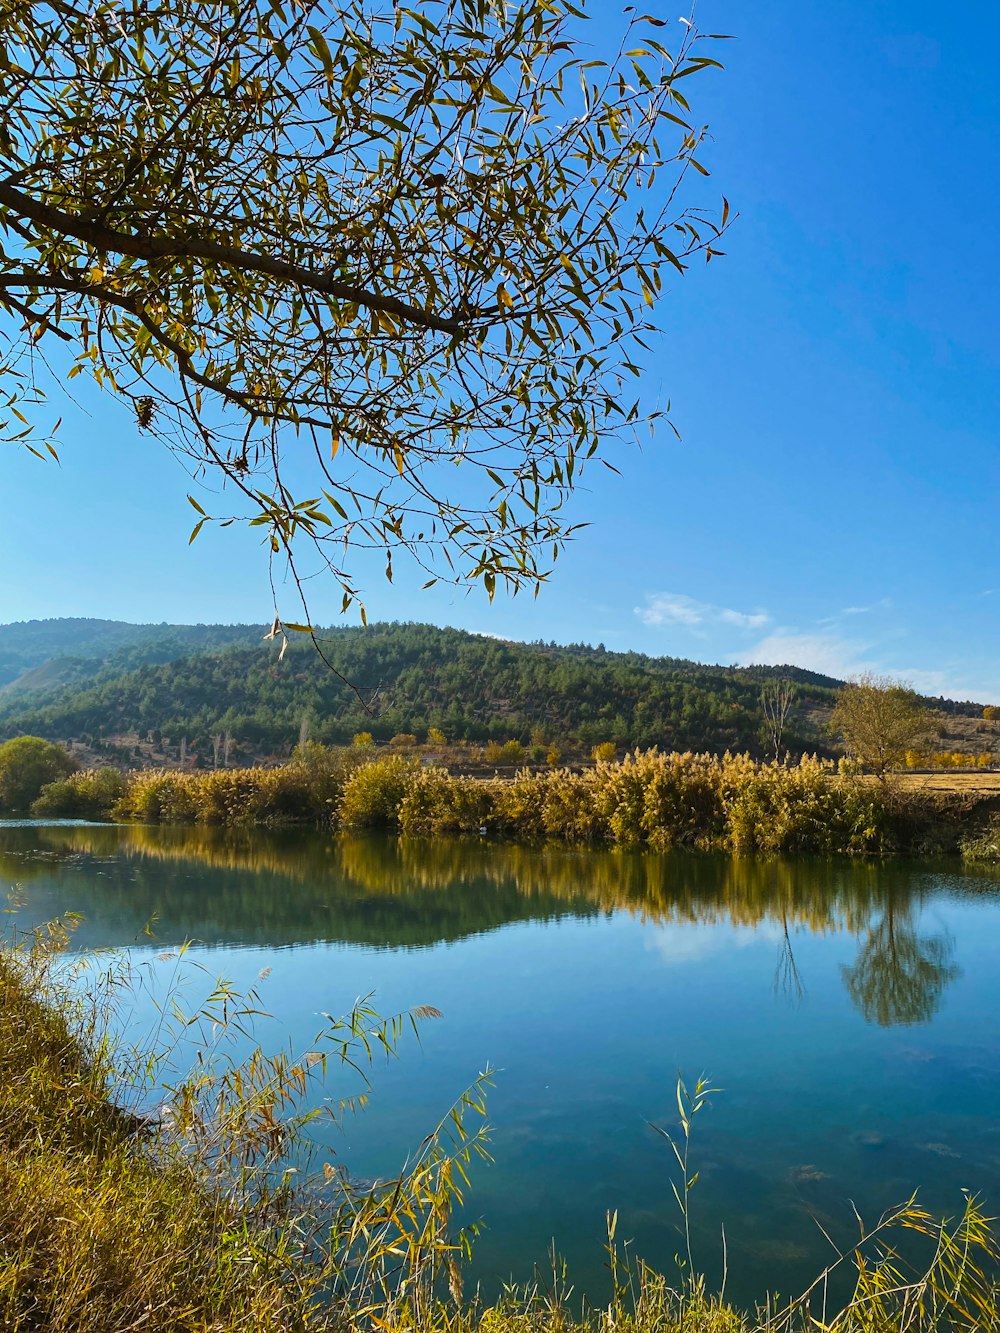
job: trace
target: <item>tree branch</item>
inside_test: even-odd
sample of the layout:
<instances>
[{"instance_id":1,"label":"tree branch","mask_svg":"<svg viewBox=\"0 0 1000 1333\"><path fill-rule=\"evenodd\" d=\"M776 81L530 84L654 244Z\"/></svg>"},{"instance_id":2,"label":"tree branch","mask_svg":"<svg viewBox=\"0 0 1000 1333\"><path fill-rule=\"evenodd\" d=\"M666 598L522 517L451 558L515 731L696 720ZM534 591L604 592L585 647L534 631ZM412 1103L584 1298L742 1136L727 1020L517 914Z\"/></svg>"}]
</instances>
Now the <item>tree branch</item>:
<instances>
[{"instance_id":1,"label":"tree branch","mask_svg":"<svg viewBox=\"0 0 1000 1333\"><path fill-rule=\"evenodd\" d=\"M88 221L82 217L53 208L5 182L0 182L0 204L37 224L102 249L145 260L191 258L226 264L238 270L271 276L323 295L331 296L398 317L409 323L438 332L461 333L467 326L458 315L443 317L407 304L393 297L371 292L338 279L289 262L196 237L141 237Z\"/></svg>"}]
</instances>

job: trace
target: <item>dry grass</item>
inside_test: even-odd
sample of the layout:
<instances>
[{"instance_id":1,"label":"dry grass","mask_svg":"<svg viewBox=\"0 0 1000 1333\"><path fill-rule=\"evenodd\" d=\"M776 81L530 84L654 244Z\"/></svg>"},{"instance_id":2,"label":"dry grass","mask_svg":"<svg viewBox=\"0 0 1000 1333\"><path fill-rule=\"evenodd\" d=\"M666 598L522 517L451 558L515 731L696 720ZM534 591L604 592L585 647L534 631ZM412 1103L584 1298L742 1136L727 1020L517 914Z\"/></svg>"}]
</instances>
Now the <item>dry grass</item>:
<instances>
[{"instance_id":1,"label":"dry grass","mask_svg":"<svg viewBox=\"0 0 1000 1333\"><path fill-rule=\"evenodd\" d=\"M127 1329L191 1331L306 1327L308 1268L292 1236L256 1224L220 1192L211 1189L194 1161L157 1162L136 1137L136 1126L107 1100L105 1070L82 1044L62 1011L37 995L41 974L20 955L0 956L0 1326L11 1333L116 1333Z\"/></svg>"},{"instance_id":2,"label":"dry grass","mask_svg":"<svg viewBox=\"0 0 1000 1333\"><path fill-rule=\"evenodd\" d=\"M891 782L903 792L943 792L970 795L1000 795L1000 772L953 770L944 770L937 772L904 772L892 774Z\"/></svg>"}]
</instances>

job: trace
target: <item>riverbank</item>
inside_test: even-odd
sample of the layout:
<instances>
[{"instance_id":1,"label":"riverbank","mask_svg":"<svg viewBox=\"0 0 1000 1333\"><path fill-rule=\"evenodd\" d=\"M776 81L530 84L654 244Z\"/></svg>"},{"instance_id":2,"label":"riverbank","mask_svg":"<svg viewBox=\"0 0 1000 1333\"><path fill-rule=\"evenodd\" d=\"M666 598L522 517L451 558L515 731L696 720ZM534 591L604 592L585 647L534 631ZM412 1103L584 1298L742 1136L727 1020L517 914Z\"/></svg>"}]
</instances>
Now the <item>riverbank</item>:
<instances>
[{"instance_id":1,"label":"riverbank","mask_svg":"<svg viewBox=\"0 0 1000 1333\"><path fill-rule=\"evenodd\" d=\"M268 1193L255 1173L220 1174L220 1160L241 1160L262 1132L281 1147L263 1111L275 1105L272 1065L262 1078L251 1061L227 1070L228 1099L218 1132L206 1136L186 1114L185 1081L171 1089L176 1118L149 1132L108 1095L130 1080L121 1050L108 1043L99 1007L60 986L51 972L52 950L64 941L59 925L37 932L30 949L0 950L0 1253L0 1325L17 1333L42 1329L78 1333L124 1333L132 1329L230 1333L240 1330L367 1333L707 1333L783 1333L820 1327L851 1333L878 1328L886 1333L1000 1328L996 1289L984 1272L998 1257L989 1224L973 1202L947 1230L910 1203L868 1234L863 1254L849 1251L839 1267L855 1286L853 1299L836 1318L824 1308L826 1284L821 1276L810 1296L750 1317L724 1304L682 1269L671 1280L625 1257L625 1236L609 1252L615 1280L609 1307L582 1313L570 1296L571 1273L493 1306L469 1305L463 1295L460 1253L448 1227L456 1164L479 1135L467 1118L481 1112L481 1089L458 1101L459 1135L433 1135L435 1149L376 1195L353 1194L348 1227L341 1212L332 1229L317 1226L305 1203L283 1189ZM927 1267L903 1274L890 1248L900 1232L925 1244ZM402 1199L416 1224L392 1217L388 1200ZM294 1096L283 1101L281 1123L294 1123ZM370 1015L353 1015L350 1031L369 1031ZM697 1092L682 1102L690 1119L697 1115ZM297 1077L294 1061L283 1069L286 1086ZM236 1022L241 1001L230 993ZM759 1274L763 1299L768 1274ZM187 1130L178 1152L179 1125Z\"/></svg>"},{"instance_id":2,"label":"riverbank","mask_svg":"<svg viewBox=\"0 0 1000 1333\"><path fill-rule=\"evenodd\" d=\"M838 763L806 757L793 764L761 763L745 755L667 754L649 750L581 770L558 768L522 771L510 778L470 776L400 754L372 754L310 746L302 756L281 767L199 771L142 770L125 775L110 769L78 773L44 788L31 810L38 816L116 819L146 823L281 827L299 824L322 828L381 828L420 838L467 833L521 841L745 852L868 855L933 855L957 852L965 842L978 844L1000 802L1000 792L986 788L867 778Z\"/></svg>"},{"instance_id":3,"label":"riverbank","mask_svg":"<svg viewBox=\"0 0 1000 1333\"><path fill-rule=\"evenodd\" d=\"M289 1230L265 1225L211 1183L194 1155L155 1153L141 1136L142 1123L115 1106L107 1092L120 1076L92 1012L54 982L48 966L54 937L41 931L31 949L0 951L0 1324L12 1333L45 1329L49 1333L117 1333L126 1330L205 1330L327 1328L327 1323L310 1322L316 1287L299 1239Z\"/></svg>"}]
</instances>

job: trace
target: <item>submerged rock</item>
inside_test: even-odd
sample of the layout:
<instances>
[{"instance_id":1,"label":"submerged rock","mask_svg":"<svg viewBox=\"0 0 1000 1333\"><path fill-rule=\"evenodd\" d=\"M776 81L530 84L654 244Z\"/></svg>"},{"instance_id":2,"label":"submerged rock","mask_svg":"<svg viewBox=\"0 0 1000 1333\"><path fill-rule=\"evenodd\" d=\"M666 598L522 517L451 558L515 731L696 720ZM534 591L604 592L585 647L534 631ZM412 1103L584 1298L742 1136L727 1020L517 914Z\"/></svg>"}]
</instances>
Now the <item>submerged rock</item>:
<instances>
[{"instance_id":1,"label":"submerged rock","mask_svg":"<svg viewBox=\"0 0 1000 1333\"><path fill-rule=\"evenodd\" d=\"M884 1147L887 1142L885 1136L875 1130L861 1130L851 1136L851 1141L858 1146L869 1149L879 1149Z\"/></svg>"},{"instance_id":2,"label":"submerged rock","mask_svg":"<svg viewBox=\"0 0 1000 1333\"><path fill-rule=\"evenodd\" d=\"M812 1164L805 1164L793 1168L790 1174L793 1182L797 1185L820 1182L829 1179L828 1174Z\"/></svg>"}]
</instances>

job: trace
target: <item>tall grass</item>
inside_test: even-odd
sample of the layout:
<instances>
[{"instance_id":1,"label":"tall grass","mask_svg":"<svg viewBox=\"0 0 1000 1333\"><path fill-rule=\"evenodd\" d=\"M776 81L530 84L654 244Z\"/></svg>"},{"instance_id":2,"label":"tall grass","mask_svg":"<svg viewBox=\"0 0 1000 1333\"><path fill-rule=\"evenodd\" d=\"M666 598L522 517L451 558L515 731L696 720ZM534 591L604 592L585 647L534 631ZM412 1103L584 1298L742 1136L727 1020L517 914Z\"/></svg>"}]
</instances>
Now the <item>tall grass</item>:
<instances>
[{"instance_id":1,"label":"tall grass","mask_svg":"<svg viewBox=\"0 0 1000 1333\"><path fill-rule=\"evenodd\" d=\"M375 759L349 781L364 793L365 808L378 811L378 823L410 836L484 832L519 839L651 847L658 850L685 847L743 852L803 852L873 854L906 849L926 826L928 801L920 794L900 796L830 762L808 757L795 764L759 763L744 755L666 754L654 750L632 754L620 762L602 762L582 772L562 769L518 773L512 780L470 778L435 768L402 767L399 759ZM356 802L346 790L339 809L346 824L359 824ZM942 844L958 830L940 829Z\"/></svg>"},{"instance_id":2,"label":"tall grass","mask_svg":"<svg viewBox=\"0 0 1000 1333\"><path fill-rule=\"evenodd\" d=\"M113 817L150 823L282 826L296 824L328 825L332 811L339 802L349 776L362 761L360 754L349 750L329 750L309 744L289 763L278 767L230 769L202 772L144 770L129 775L126 790L111 810ZM39 800L44 800L49 792L45 788Z\"/></svg>"},{"instance_id":3,"label":"tall grass","mask_svg":"<svg viewBox=\"0 0 1000 1333\"><path fill-rule=\"evenodd\" d=\"M201 772L141 771L113 781L108 770L78 775L45 788L33 808L38 815L88 814L149 823L385 828L415 836L483 832L516 839L649 847L659 850L681 847L739 852L880 854L889 852L954 850L970 815L967 807L924 792L904 792L869 780L836 763L807 757L794 764L760 763L745 755L639 752L580 771L558 768L518 772L512 779L470 777L423 763L403 753L374 754L361 747L333 752L313 745L285 766Z\"/></svg>"},{"instance_id":4,"label":"tall grass","mask_svg":"<svg viewBox=\"0 0 1000 1333\"><path fill-rule=\"evenodd\" d=\"M0 952L0 1326L15 1333L235 1332L239 1330L362 1333L780 1333L820 1329L848 1333L927 1333L933 1330L1000 1329L994 1233L980 1203L967 1194L957 1222L941 1224L910 1200L860 1235L798 1298L745 1315L708 1291L697 1273L688 1227L696 1178L691 1130L711 1090L703 1083L678 1091L680 1130L672 1142L678 1167L675 1191L688 1263L673 1281L649 1268L617 1240L615 1215L609 1217L608 1263L614 1288L607 1308L579 1307L558 1264L552 1283L507 1293L495 1306L465 1297L462 1266L469 1242L453 1223L474 1161L486 1153L484 1075L457 1099L401 1174L363 1189L329 1162L318 1163L313 1184L295 1189L288 1165L300 1161L314 1113L302 1110L310 1083L350 1069L363 1090L332 1110L339 1117L361 1108L374 1053L395 1051L404 1029L436 1015L426 1008L385 1023L364 1004L342 1021L327 1020L306 1051L269 1056L259 1047L238 1059L232 1038L247 1039L262 1019L260 997L217 984L195 1013L186 1013L174 993L147 1043L133 1048L116 1035L109 1008L126 1000L136 975L126 962L102 960L88 990L56 963L73 921L40 928ZM155 1086L165 1093L170 1114L148 1126L133 1110ZM841 1268L854 1271L853 1295L840 1310L828 1305L831 1279ZM895 1237L913 1235L923 1244L923 1261L914 1269L902 1258Z\"/></svg>"},{"instance_id":5,"label":"tall grass","mask_svg":"<svg viewBox=\"0 0 1000 1333\"><path fill-rule=\"evenodd\" d=\"M0 951L0 1323L4 1330L57 1330L110 1333L120 1330L326 1330L372 1324L370 1316L391 1308L410 1320L429 1305L465 1241L450 1223L471 1160L485 1153L483 1075L456 1102L399 1176L361 1189L327 1161L301 1199L289 1188L290 1166L308 1159L308 1127L319 1113L305 1108L307 1091L318 1081L348 1071L361 1088L323 1112L337 1120L363 1106L374 1056L394 1052L404 1030L437 1014L427 1007L385 1022L363 1003L343 1020L328 1019L304 1052L234 1054L264 1016L258 993L243 995L218 982L196 1012L187 1013L172 989L152 1035L138 1048L123 1042L111 1017L139 980L128 964L101 959L89 985L52 965L73 921L43 927ZM153 1089L166 1101L162 1120L136 1114Z\"/></svg>"}]
</instances>

